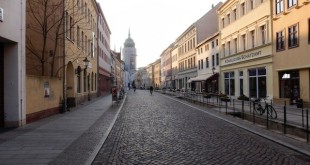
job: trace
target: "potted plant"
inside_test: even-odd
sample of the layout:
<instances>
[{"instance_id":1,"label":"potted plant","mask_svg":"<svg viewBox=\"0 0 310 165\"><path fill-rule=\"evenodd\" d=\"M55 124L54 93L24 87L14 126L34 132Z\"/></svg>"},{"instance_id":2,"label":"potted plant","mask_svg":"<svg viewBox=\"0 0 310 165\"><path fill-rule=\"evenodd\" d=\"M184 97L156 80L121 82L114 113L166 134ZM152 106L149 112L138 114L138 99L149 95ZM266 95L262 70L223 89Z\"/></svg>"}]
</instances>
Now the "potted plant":
<instances>
[{"instance_id":1,"label":"potted plant","mask_svg":"<svg viewBox=\"0 0 310 165\"><path fill-rule=\"evenodd\" d=\"M246 95L241 95L236 99L240 100L249 101L249 97L245 96Z\"/></svg>"},{"instance_id":2,"label":"potted plant","mask_svg":"<svg viewBox=\"0 0 310 165\"><path fill-rule=\"evenodd\" d=\"M221 101L228 102L230 102L230 97L228 97L227 95L225 96L220 97Z\"/></svg>"},{"instance_id":3,"label":"potted plant","mask_svg":"<svg viewBox=\"0 0 310 165\"><path fill-rule=\"evenodd\" d=\"M211 98L211 94L209 93L207 93L202 96L205 98Z\"/></svg>"}]
</instances>

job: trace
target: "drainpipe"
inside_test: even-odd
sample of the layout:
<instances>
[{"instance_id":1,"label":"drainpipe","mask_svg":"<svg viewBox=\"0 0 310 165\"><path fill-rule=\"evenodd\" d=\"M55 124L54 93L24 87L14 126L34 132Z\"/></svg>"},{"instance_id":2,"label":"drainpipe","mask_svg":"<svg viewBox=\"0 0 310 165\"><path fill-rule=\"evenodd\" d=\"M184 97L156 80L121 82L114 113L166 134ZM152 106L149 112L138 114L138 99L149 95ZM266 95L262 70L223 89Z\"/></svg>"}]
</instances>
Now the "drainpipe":
<instances>
[{"instance_id":1,"label":"drainpipe","mask_svg":"<svg viewBox=\"0 0 310 165\"><path fill-rule=\"evenodd\" d=\"M65 12L65 0L63 0L63 101L62 106L61 113L65 113L66 111L67 106L66 89L66 70L65 65L66 67L65 62L66 62L65 57L65 34L66 36L65 27L66 29L65 25L65 21L66 17Z\"/></svg>"}]
</instances>

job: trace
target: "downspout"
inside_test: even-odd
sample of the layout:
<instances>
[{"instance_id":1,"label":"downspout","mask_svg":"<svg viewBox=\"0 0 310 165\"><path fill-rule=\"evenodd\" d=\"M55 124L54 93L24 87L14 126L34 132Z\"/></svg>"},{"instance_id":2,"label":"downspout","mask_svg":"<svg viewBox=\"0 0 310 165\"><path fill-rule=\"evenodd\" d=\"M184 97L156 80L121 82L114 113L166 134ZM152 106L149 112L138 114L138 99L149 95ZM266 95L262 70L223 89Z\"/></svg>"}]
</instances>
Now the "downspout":
<instances>
[{"instance_id":1,"label":"downspout","mask_svg":"<svg viewBox=\"0 0 310 165\"><path fill-rule=\"evenodd\" d=\"M23 66L24 62L23 64L24 59L23 52L22 48L24 43L23 42L23 34L22 36L23 32L23 4L22 0L20 2L21 8L20 13L21 11L21 39L20 54L21 52L20 67L19 65L20 69L20 98L21 96L20 101L20 122L19 126L23 126L23 97L24 99L23 94L24 93L23 90L24 90L23 85L25 83L23 79L23 70L24 64Z\"/></svg>"},{"instance_id":2,"label":"downspout","mask_svg":"<svg viewBox=\"0 0 310 165\"><path fill-rule=\"evenodd\" d=\"M61 111L63 113L67 112L66 111L67 106L66 89L66 70L65 65L66 67L65 63L66 62L65 60L65 55L66 57L65 52L65 21L66 17L65 12L65 0L63 0L63 103Z\"/></svg>"}]
</instances>

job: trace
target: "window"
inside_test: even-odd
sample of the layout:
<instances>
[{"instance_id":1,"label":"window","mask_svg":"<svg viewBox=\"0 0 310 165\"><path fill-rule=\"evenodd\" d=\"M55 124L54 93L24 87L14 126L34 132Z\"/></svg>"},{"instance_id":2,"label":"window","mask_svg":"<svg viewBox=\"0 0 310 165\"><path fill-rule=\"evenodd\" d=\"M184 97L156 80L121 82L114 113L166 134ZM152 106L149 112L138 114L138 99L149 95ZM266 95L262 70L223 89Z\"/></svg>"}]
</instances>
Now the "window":
<instances>
[{"instance_id":1,"label":"window","mask_svg":"<svg viewBox=\"0 0 310 165\"><path fill-rule=\"evenodd\" d=\"M215 65L215 58L213 54L212 56L212 67L216 66Z\"/></svg>"},{"instance_id":2,"label":"window","mask_svg":"<svg viewBox=\"0 0 310 165\"><path fill-rule=\"evenodd\" d=\"M241 45L242 43L242 49L245 50L246 50L246 34L245 34L241 36L242 40L241 43L242 41Z\"/></svg>"},{"instance_id":3,"label":"window","mask_svg":"<svg viewBox=\"0 0 310 165\"><path fill-rule=\"evenodd\" d=\"M77 26L77 46L80 47L80 28L81 27Z\"/></svg>"},{"instance_id":4,"label":"window","mask_svg":"<svg viewBox=\"0 0 310 165\"><path fill-rule=\"evenodd\" d=\"M242 17L245 13L245 3L242 3L241 6L240 13L241 11L241 15Z\"/></svg>"},{"instance_id":5,"label":"window","mask_svg":"<svg viewBox=\"0 0 310 165\"><path fill-rule=\"evenodd\" d=\"M276 14L278 14L283 12L283 6L284 8L283 4L284 6L283 1L284 0L276 0Z\"/></svg>"},{"instance_id":6,"label":"window","mask_svg":"<svg viewBox=\"0 0 310 165\"><path fill-rule=\"evenodd\" d=\"M235 83L234 76L234 72L227 72L225 73L224 74L225 91L225 95L226 94L230 96L236 95L235 94Z\"/></svg>"},{"instance_id":7,"label":"window","mask_svg":"<svg viewBox=\"0 0 310 165\"><path fill-rule=\"evenodd\" d=\"M219 54L217 52L216 57L216 64L218 67L219 63Z\"/></svg>"},{"instance_id":8,"label":"window","mask_svg":"<svg viewBox=\"0 0 310 165\"><path fill-rule=\"evenodd\" d=\"M251 38L251 48L254 48L255 46L255 31L254 30L250 32Z\"/></svg>"},{"instance_id":9,"label":"window","mask_svg":"<svg viewBox=\"0 0 310 165\"><path fill-rule=\"evenodd\" d=\"M65 23L66 26L66 37L69 38L70 36L70 18L68 13L66 10L65 15L66 22L65 20L66 24Z\"/></svg>"},{"instance_id":10,"label":"window","mask_svg":"<svg viewBox=\"0 0 310 165\"><path fill-rule=\"evenodd\" d=\"M276 35L276 50L279 51L286 49L285 48L285 42L284 31L279 31L281 32L277 32Z\"/></svg>"},{"instance_id":11,"label":"window","mask_svg":"<svg viewBox=\"0 0 310 165\"><path fill-rule=\"evenodd\" d=\"M239 71L239 94L240 96L244 95L243 84L243 71Z\"/></svg>"},{"instance_id":12,"label":"window","mask_svg":"<svg viewBox=\"0 0 310 165\"><path fill-rule=\"evenodd\" d=\"M200 64L201 65L200 60L199 59L198 64L198 70L202 69L201 68Z\"/></svg>"},{"instance_id":13,"label":"window","mask_svg":"<svg viewBox=\"0 0 310 165\"><path fill-rule=\"evenodd\" d=\"M228 49L228 55L232 54L231 53L231 48L230 50L231 45L229 40L227 43Z\"/></svg>"},{"instance_id":14,"label":"window","mask_svg":"<svg viewBox=\"0 0 310 165\"><path fill-rule=\"evenodd\" d=\"M266 30L266 25L262 25L264 26L261 26L261 35L262 39L261 37L262 41L262 45L266 44L266 33L267 35Z\"/></svg>"},{"instance_id":15,"label":"window","mask_svg":"<svg viewBox=\"0 0 310 165\"><path fill-rule=\"evenodd\" d=\"M250 0L250 10L254 9L254 0Z\"/></svg>"},{"instance_id":16,"label":"window","mask_svg":"<svg viewBox=\"0 0 310 165\"><path fill-rule=\"evenodd\" d=\"M201 69L203 69L203 59L201 59Z\"/></svg>"},{"instance_id":17,"label":"window","mask_svg":"<svg viewBox=\"0 0 310 165\"><path fill-rule=\"evenodd\" d=\"M248 70L249 80L249 95L250 97L259 98L266 97L266 77L266 69L264 68L256 68L254 69L250 69Z\"/></svg>"},{"instance_id":18,"label":"window","mask_svg":"<svg viewBox=\"0 0 310 165\"><path fill-rule=\"evenodd\" d=\"M70 39L73 40L74 40L74 36L73 23L73 19L70 15Z\"/></svg>"},{"instance_id":19,"label":"window","mask_svg":"<svg viewBox=\"0 0 310 165\"><path fill-rule=\"evenodd\" d=\"M77 93L81 93L81 68L82 67L78 66L77 71Z\"/></svg>"},{"instance_id":20,"label":"window","mask_svg":"<svg viewBox=\"0 0 310 165\"><path fill-rule=\"evenodd\" d=\"M308 42L310 45L310 17L308 20Z\"/></svg>"},{"instance_id":21,"label":"window","mask_svg":"<svg viewBox=\"0 0 310 165\"><path fill-rule=\"evenodd\" d=\"M223 17L222 19L222 28L226 27L225 26L225 21Z\"/></svg>"},{"instance_id":22,"label":"window","mask_svg":"<svg viewBox=\"0 0 310 165\"><path fill-rule=\"evenodd\" d=\"M81 34L82 39L81 40L81 46L83 51L84 49L84 32L82 30L82 36Z\"/></svg>"},{"instance_id":23,"label":"window","mask_svg":"<svg viewBox=\"0 0 310 165\"><path fill-rule=\"evenodd\" d=\"M218 39L216 39L216 46L218 46Z\"/></svg>"},{"instance_id":24,"label":"window","mask_svg":"<svg viewBox=\"0 0 310 165\"><path fill-rule=\"evenodd\" d=\"M297 0L288 0L288 8L289 8L296 5L297 4Z\"/></svg>"},{"instance_id":25,"label":"window","mask_svg":"<svg viewBox=\"0 0 310 165\"><path fill-rule=\"evenodd\" d=\"M214 41L212 41L212 48L216 47L214 45Z\"/></svg>"},{"instance_id":26,"label":"window","mask_svg":"<svg viewBox=\"0 0 310 165\"><path fill-rule=\"evenodd\" d=\"M236 54L237 52L238 48L238 44L237 41L238 43L237 38L235 38L234 41L234 48Z\"/></svg>"},{"instance_id":27,"label":"window","mask_svg":"<svg viewBox=\"0 0 310 165\"><path fill-rule=\"evenodd\" d=\"M227 23L230 24L231 22L230 14L228 14L227 17Z\"/></svg>"},{"instance_id":28,"label":"window","mask_svg":"<svg viewBox=\"0 0 310 165\"><path fill-rule=\"evenodd\" d=\"M233 20L236 20L237 18L237 12L235 8L233 11Z\"/></svg>"},{"instance_id":29,"label":"window","mask_svg":"<svg viewBox=\"0 0 310 165\"><path fill-rule=\"evenodd\" d=\"M209 61L207 56L206 61L206 68L209 68Z\"/></svg>"},{"instance_id":30,"label":"window","mask_svg":"<svg viewBox=\"0 0 310 165\"><path fill-rule=\"evenodd\" d=\"M226 52L225 48L225 44L222 45L223 57L225 57L225 50Z\"/></svg>"},{"instance_id":31,"label":"window","mask_svg":"<svg viewBox=\"0 0 310 165\"><path fill-rule=\"evenodd\" d=\"M86 92L87 86L86 87L87 83L86 85L87 79L86 73L87 75L86 71L84 71L83 78L84 88L84 92Z\"/></svg>"},{"instance_id":32,"label":"window","mask_svg":"<svg viewBox=\"0 0 310 165\"><path fill-rule=\"evenodd\" d=\"M296 25L298 24L294 25L288 28L288 47L290 48L297 47L299 43L298 42L298 25Z\"/></svg>"},{"instance_id":33,"label":"window","mask_svg":"<svg viewBox=\"0 0 310 165\"><path fill-rule=\"evenodd\" d=\"M205 47L205 50L208 51L209 49L209 45L208 43Z\"/></svg>"}]
</instances>

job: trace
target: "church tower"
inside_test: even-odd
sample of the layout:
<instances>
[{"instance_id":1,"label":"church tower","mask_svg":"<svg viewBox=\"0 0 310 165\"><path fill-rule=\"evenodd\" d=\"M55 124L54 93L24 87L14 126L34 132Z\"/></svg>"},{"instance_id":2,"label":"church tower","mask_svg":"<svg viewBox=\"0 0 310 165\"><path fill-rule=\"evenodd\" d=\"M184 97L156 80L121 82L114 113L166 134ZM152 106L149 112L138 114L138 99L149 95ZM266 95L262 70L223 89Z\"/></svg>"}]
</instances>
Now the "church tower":
<instances>
[{"instance_id":1,"label":"church tower","mask_svg":"<svg viewBox=\"0 0 310 165\"><path fill-rule=\"evenodd\" d=\"M128 37L125 41L123 51L122 49L123 60L125 63L125 70L129 72L131 74L135 73L136 69L136 51L135 44L133 40L130 35L130 31L129 29Z\"/></svg>"}]
</instances>

